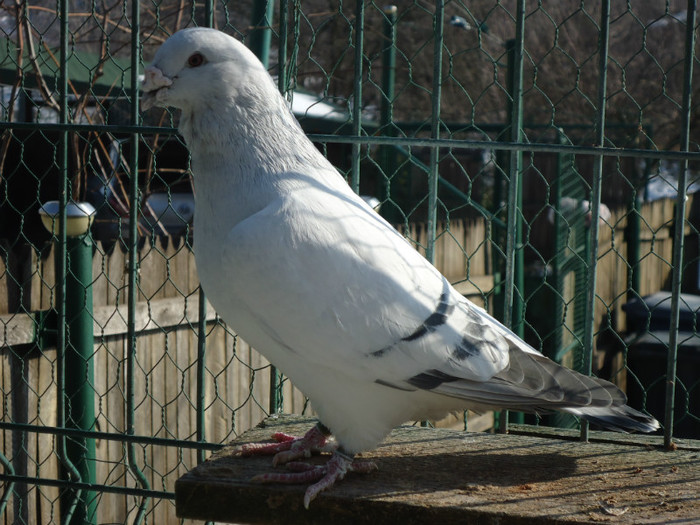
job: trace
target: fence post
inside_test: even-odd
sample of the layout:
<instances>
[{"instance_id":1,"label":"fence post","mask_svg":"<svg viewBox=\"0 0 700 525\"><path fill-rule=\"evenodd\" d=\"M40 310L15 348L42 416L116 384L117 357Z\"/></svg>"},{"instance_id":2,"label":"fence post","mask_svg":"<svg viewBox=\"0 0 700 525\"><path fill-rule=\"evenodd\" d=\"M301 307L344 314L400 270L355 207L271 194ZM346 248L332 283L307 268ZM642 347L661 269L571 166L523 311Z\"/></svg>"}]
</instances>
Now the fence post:
<instances>
[{"instance_id":1,"label":"fence post","mask_svg":"<svg viewBox=\"0 0 700 525\"><path fill-rule=\"evenodd\" d=\"M129 169L129 201L127 286L127 353L125 366L126 382L126 398L125 435L134 435L136 422L135 415L135 377L137 365L136 305L138 293L139 256L138 249L139 228L138 227L140 203L139 172L138 168L139 158L140 134L134 131L130 136ZM140 18L141 2L131 2L131 34L130 91L131 103L130 122L133 127L141 124L139 98L139 73L141 65ZM129 441L126 445L127 467L144 493L138 506L138 510L133 521L134 525L138 525L144 521L150 500L147 492L151 487L148 479L139 466L138 456L135 443Z\"/></svg>"},{"instance_id":2,"label":"fence post","mask_svg":"<svg viewBox=\"0 0 700 525\"><path fill-rule=\"evenodd\" d=\"M66 217L65 221L67 264L65 275L65 317L66 327L65 350L65 392L62 400L67 427L84 431L92 431L95 427L95 402L93 356L94 350L92 285L92 265L93 243L89 228L96 210L90 204L69 202L66 207ZM96 451L94 438L70 437L66 442L67 457L79 474L81 482L91 485L96 484ZM96 524L97 499L95 492L71 488L64 497L66 501L79 498L70 523ZM52 201L42 206L40 213L44 224L51 233L58 233L59 201Z\"/></svg>"},{"instance_id":3,"label":"fence post","mask_svg":"<svg viewBox=\"0 0 700 525\"><path fill-rule=\"evenodd\" d=\"M523 301L524 285L524 269L522 239L522 150L510 151L508 204L507 209L505 289L504 324L522 337L524 326L524 305ZM525 11L525 0L517 0L516 38L506 43L508 58L508 89L510 97L509 111L510 123L510 143L522 143L522 101ZM499 432L508 433L509 412L504 410L499 414ZM513 413L513 422L522 423L524 418L522 413Z\"/></svg>"},{"instance_id":4,"label":"fence post","mask_svg":"<svg viewBox=\"0 0 700 525\"><path fill-rule=\"evenodd\" d=\"M591 217L586 248L587 278L586 283L586 307L584 319L585 330L583 336L583 362L581 372L590 376L592 372L592 358L595 332L595 311L598 249L599 241L599 216L603 168L603 155L598 155L595 161L590 200L590 209ZM599 74L596 125L596 145L603 148L605 144L605 126L607 95L607 72L610 17L610 0L605 0L602 5L599 41ZM581 441L588 441L589 433L589 423L585 420L581 421L580 437Z\"/></svg>"},{"instance_id":5,"label":"fence post","mask_svg":"<svg viewBox=\"0 0 700 525\"><path fill-rule=\"evenodd\" d=\"M667 359L664 432L664 444L666 448L672 448L676 375L678 350L680 304L681 300L684 244L686 199L685 191L687 187L689 163L688 158L683 158L678 179L674 227L672 263L672 281L671 310L669 332L669 350ZM695 31L697 0L687 0L686 36L682 114L681 151L690 151L690 128L692 105L694 52L695 46Z\"/></svg>"},{"instance_id":6,"label":"fence post","mask_svg":"<svg viewBox=\"0 0 700 525\"><path fill-rule=\"evenodd\" d=\"M269 61L269 53L271 37L271 30L270 30L273 14L273 4L272 0L256 0L253 5L253 12L251 18L251 22L252 30L249 37L249 44L248 46L264 65L267 69Z\"/></svg>"},{"instance_id":7,"label":"fence post","mask_svg":"<svg viewBox=\"0 0 700 525\"><path fill-rule=\"evenodd\" d=\"M395 95L396 42L397 7L393 5L386 5L383 9L384 18L383 27L384 46L382 50L382 92L380 122L381 134L385 136L396 136L396 129L393 122L393 107ZM395 173L396 165L396 153L394 145L381 145L380 150L380 166L384 175L385 185L385 194L390 196L390 180Z\"/></svg>"},{"instance_id":8,"label":"fence post","mask_svg":"<svg viewBox=\"0 0 700 525\"><path fill-rule=\"evenodd\" d=\"M364 53L363 49L364 37L364 20L365 12L364 1L357 1L356 5L354 29L354 72L352 114L352 132L353 136L359 139L362 135L362 90L363 68ZM350 183L352 190L359 194L360 180L360 167L361 145L359 140L352 141L352 159Z\"/></svg>"},{"instance_id":9,"label":"fence post","mask_svg":"<svg viewBox=\"0 0 700 525\"><path fill-rule=\"evenodd\" d=\"M94 366L93 361L94 343L92 313L92 239L88 231L82 235L67 237L68 269L66 277L66 319L68 332L66 350L66 394L64 402L68 403L66 411L68 425L76 429L89 431L94 430L95 418ZM84 483L92 484L96 483L95 440L91 438L77 437L68 440L66 444L69 457L79 472ZM95 493L83 491L74 518L77 523L96 523L97 502Z\"/></svg>"}]
</instances>

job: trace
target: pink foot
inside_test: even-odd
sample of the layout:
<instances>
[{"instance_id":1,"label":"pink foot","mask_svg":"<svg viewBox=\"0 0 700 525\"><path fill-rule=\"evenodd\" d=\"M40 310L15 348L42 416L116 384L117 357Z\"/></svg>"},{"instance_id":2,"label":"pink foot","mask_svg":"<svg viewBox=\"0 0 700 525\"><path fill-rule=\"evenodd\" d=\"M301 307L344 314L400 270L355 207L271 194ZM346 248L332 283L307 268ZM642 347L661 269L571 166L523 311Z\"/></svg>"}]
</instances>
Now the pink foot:
<instances>
[{"instance_id":1,"label":"pink foot","mask_svg":"<svg viewBox=\"0 0 700 525\"><path fill-rule=\"evenodd\" d=\"M313 453L332 452L337 448L337 444L329 439L330 435L325 433L316 425L302 437L297 437L284 433L276 433L271 436L277 442L273 443L252 443L241 446L236 453L241 456L266 455L274 455L272 462L274 466L290 462L296 459L310 457Z\"/></svg>"},{"instance_id":2,"label":"pink foot","mask_svg":"<svg viewBox=\"0 0 700 525\"><path fill-rule=\"evenodd\" d=\"M304 506L308 510L310 502L314 500L319 493L333 486L336 480L342 480L348 472L368 473L378 469L377 465L370 461L355 461L351 458L341 453L336 451L326 465L316 466L301 462L291 462L287 464L287 468L294 471L293 473L273 473L257 475L250 481L264 483L301 484L305 483L316 482L307 488L304 498Z\"/></svg>"}]
</instances>

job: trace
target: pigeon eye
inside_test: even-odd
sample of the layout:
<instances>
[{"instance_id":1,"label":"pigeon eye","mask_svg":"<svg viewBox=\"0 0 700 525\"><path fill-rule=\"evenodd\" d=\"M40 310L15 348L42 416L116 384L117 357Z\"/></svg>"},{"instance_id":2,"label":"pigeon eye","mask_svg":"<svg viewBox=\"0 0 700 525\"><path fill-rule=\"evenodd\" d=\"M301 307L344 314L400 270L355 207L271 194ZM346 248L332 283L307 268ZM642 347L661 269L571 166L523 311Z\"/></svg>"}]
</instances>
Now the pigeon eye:
<instances>
[{"instance_id":1,"label":"pigeon eye","mask_svg":"<svg viewBox=\"0 0 700 525\"><path fill-rule=\"evenodd\" d=\"M198 67L202 65L205 61L204 57L201 53L197 52L197 53L192 54L188 59L187 63L189 67Z\"/></svg>"}]
</instances>

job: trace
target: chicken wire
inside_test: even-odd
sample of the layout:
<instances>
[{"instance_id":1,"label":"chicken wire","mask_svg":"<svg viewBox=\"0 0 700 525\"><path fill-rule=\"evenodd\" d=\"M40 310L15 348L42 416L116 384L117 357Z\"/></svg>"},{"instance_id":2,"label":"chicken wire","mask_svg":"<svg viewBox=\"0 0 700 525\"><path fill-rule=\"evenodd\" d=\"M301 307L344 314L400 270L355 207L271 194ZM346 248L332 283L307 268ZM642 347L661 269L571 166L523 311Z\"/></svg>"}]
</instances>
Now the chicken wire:
<instances>
[{"instance_id":1,"label":"chicken wire","mask_svg":"<svg viewBox=\"0 0 700 525\"><path fill-rule=\"evenodd\" d=\"M401 1L392 7L372 2L212 2L91 3L44 0L0 6L0 62L3 133L0 154L0 291L2 430L0 516L8 523L68 523L72 517L91 523L174 523L174 481L209 453L271 413L311 411L303 395L220 321L199 288L193 261L192 195L187 150L176 132L177 114L166 111L138 112L139 76L159 45L177 29L193 25L211 25L244 40L268 66L305 130L349 181L467 296L488 308L536 348L568 366L613 380L627 391L635 408L650 410L663 424L665 445L675 437L699 437L699 402L697 300L699 284L697 143L696 2L540 2L479 0L472 2ZM77 274L80 244L61 227L51 235L40 225L39 206L58 199L59 224L71 202L90 201L96 209L87 275ZM571 427L579 422L558 416L535 421L512 413L509 419ZM75 350L84 335L90 350L76 361ZM504 431L509 418L502 412L492 426ZM79 315L86 314L93 333L79 329Z\"/></svg>"}]
</instances>

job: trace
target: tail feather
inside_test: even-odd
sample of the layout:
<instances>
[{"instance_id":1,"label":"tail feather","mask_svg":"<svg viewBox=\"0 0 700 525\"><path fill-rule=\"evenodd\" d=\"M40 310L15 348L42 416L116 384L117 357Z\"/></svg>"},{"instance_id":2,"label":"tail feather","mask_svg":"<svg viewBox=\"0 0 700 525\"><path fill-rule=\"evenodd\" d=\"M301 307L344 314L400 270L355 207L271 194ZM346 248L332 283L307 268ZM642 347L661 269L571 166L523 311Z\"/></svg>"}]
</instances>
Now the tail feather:
<instances>
[{"instance_id":1,"label":"tail feather","mask_svg":"<svg viewBox=\"0 0 700 525\"><path fill-rule=\"evenodd\" d=\"M503 408L530 413L542 414L557 410L575 415L607 429L624 432L652 432L660 428L659 423L652 417L627 406L627 398L619 388L610 382L593 376L586 376L562 366L533 351L525 352L518 346L513 344L510 349L509 366L486 381L477 381L460 378L438 370L429 371L420 375L434 378L424 387L436 393L469 401L472 408ZM415 382L411 386L423 387Z\"/></svg>"},{"instance_id":2,"label":"tail feather","mask_svg":"<svg viewBox=\"0 0 700 525\"><path fill-rule=\"evenodd\" d=\"M606 429L621 432L654 432L660 428L658 421L653 417L638 411L626 405L621 406L566 408L560 410L583 418L594 424L598 425Z\"/></svg>"}]
</instances>

